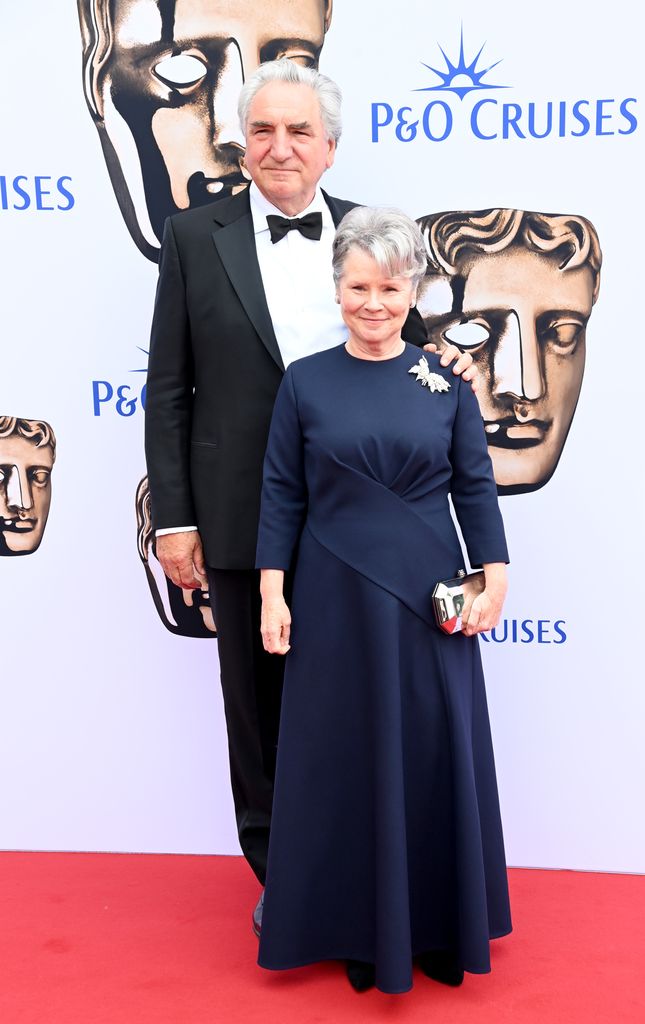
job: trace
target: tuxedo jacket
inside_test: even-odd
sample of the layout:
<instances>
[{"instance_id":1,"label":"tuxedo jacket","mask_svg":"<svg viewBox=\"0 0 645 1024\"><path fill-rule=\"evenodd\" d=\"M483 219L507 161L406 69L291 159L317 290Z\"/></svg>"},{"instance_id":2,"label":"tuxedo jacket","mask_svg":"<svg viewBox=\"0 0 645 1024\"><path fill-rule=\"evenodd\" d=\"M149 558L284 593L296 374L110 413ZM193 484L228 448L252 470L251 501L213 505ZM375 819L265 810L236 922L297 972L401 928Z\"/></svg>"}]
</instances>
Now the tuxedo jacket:
<instances>
[{"instance_id":1,"label":"tuxedo jacket","mask_svg":"<svg viewBox=\"0 0 645 1024\"><path fill-rule=\"evenodd\" d=\"M285 369L268 309L257 256L248 191L172 217L166 223L161 250L159 275L152 326L146 396L145 443L154 528L158 529L194 525L200 530L207 564L218 569L253 569L255 562L263 463L273 405ZM416 309L412 309L403 331L404 339L419 346L428 341L424 325ZM333 198L323 192L335 225L357 204Z\"/></svg>"}]
</instances>

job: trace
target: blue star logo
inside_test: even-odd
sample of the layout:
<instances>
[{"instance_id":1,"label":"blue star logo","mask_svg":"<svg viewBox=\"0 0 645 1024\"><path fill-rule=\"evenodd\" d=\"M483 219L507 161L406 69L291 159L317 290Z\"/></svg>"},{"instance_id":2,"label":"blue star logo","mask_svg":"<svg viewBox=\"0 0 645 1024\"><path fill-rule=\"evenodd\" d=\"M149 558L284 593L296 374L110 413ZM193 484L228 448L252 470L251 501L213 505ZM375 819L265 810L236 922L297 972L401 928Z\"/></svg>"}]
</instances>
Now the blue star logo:
<instances>
[{"instance_id":1,"label":"blue star logo","mask_svg":"<svg viewBox=\"0 0 645 1024\"><path fill-rule=\"evenodd\" d=\"M130 372L141 373L147 373L147 366L146 368L136 369L131 370ZM136 346L139 351L145 354L147 358L149 355L149 351L139 346Z\"/></svg>"},{"instance_id":2,"label":"blue star logo","mask_svg":"<svg viewBox=\"0 0 645 1024\"><path fill-rule=\"evenodd\" d=\"M474 58L468 64L464 52L463 25L461 31L459 56L457 63L453 63L442 47L438 44L446 64L446 70L442 71L422 62L423 66L429 69L440 79L441 83L413 90L414 91L449 91L454 93L462 100L469 92L488 89L504 89L510 86L490 84L484 81L486 75L501 63L501 59L481 70L477 66L480 57L486 44L483 44Z\"/></svg>"}]
</instances>

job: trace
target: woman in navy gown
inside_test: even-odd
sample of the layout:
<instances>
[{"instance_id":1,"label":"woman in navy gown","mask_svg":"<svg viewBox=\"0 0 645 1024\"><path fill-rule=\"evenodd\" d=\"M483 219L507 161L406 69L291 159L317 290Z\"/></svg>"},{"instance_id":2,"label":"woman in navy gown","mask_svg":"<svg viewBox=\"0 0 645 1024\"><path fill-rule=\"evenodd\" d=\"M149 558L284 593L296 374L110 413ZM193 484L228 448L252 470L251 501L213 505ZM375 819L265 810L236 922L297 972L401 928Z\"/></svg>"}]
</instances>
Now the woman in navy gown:
<instances>
[{"instance_id":1,"label":"woman in navy gown","mask_svg":"<svg viewBox=\"0 0 645 1024\"><path fill-rule=\"evenodd\" d=\"M357 208L344 217L334 241L334 279L348 333L347 343L290 364L277 397L266 456L257 564L262 570L262 635L266 650L287 657L276 782L259 963L269 969L287 969L326 959L344 959L353 987L399 993L411 988L413 960L430 977L456 986L465 972L484 973L490 970L489 939L511 931L502 833L484 683L476 633L492 628L499 619L506 589L506 543L481 416L470 385L444 376L437 357L402 342L401 330L427 262L417 225L397 211ZM472 566L485 568L486 589L463 614L464 632L446 636L434 624L430 595L437 581L455 576L464 563L448 500L450 494ZM283 595L284 574L294 568L291 613Z\"/></svg>"}]
</instances>

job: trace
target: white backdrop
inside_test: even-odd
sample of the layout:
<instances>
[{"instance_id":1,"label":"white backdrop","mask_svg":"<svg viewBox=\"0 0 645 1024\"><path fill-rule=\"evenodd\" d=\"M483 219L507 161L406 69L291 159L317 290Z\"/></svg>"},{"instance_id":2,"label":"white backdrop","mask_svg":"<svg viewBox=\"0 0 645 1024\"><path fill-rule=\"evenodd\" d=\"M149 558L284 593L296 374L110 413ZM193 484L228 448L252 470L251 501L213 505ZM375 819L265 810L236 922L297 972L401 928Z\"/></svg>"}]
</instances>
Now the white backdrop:
<instances>
[{"instance_id":1,"label":"white backdrop","mask_svg":"<svg viewBox=\"0 0 645 1024\"><path fill-rule=\"evenodd\" d=\"M338 0L319 65L343 87L345 133L325 186L334 194L366 203L397 204L416 218L435 211L502 207L581 214L595 224L603 252L602 284L587 330L587 361L581 397L558 469L539 491L501 498L512 560L506 620L542 622L543 641L483 643L508 858L515 865L645 872L643 697L640 635L643 590L631 582L639 573L643 488L639 427L643 385L640 260L642 146L639 7L621 0L596 19L585 4L542 0L539 16L510 2L360 4ZM0 414L50 422L58 441L50 513L41 547L28 557L0 557L0 844L2 848L237 853L214 641L175 636L164 628L155 610L137 551L134 494L144 472L141 409L120 416L113 401L93 410L93 381L105 381L131 399L140 393L157 269L134 246L121 217L83 94L77 5L2 2L0 213L3 265L0 313ZM548 100L558 113L550 137L481 139L472 134L469 117L479 93L414 92L441 82L424 64L446 70L438 45L456 63L462 24L467 58L486 43L478 69L502 61L484 79L507 89L483 91L482 131L500 134L504 102L544 117ZM439 143L422 135L403 142L395 134L398 108L411 107L410 122L433 100L442 101L430 130L439 135L440 117L453 116L451 135ZM61 176L74 201L69 209L36 209L37 175L52 193L40 205L70 205L55 184ZM374 103L391 105L394 121L371 140ZM571 110L581 99L592 123L585 135ZM12 185L17 175L31 198L29 206ZM558 118L564 102L568 126L559 138ZM619 110L628 97L631 120Z\"/></svg>"}]
</instances>

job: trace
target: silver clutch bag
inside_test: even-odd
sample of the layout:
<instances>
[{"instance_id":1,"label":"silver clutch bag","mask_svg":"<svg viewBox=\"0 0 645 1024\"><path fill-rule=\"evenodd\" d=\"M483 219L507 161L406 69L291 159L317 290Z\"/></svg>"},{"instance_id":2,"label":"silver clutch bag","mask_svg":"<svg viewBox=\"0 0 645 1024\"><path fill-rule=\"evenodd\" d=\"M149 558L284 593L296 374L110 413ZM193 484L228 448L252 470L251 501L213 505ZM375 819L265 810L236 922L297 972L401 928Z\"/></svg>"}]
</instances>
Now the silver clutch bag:
<instances>
[{"instance_id":1,"label":"silver clutch bag","mask_svg":"<svg viewBox=\"0 0 645 1024\"><path fill-rule=\"evenodd\" d=\"M485 590L485 576L482 570L467 574L463 569L458 571L457 576L451 579L438 582L435 587L432 594L432 601L437 625L444 633L451 634L462 631L462 613L466 599L472 596L473 599Z\"/></svg>"}]
</instances>

